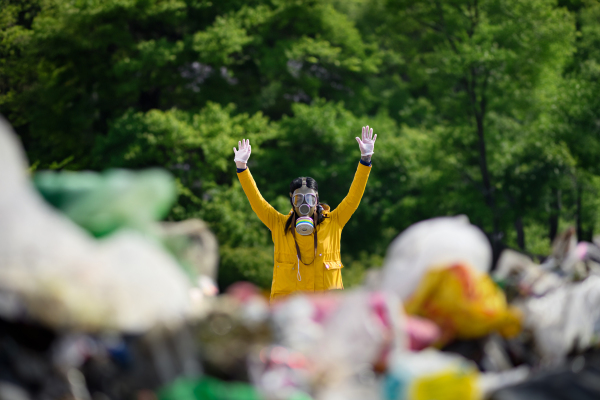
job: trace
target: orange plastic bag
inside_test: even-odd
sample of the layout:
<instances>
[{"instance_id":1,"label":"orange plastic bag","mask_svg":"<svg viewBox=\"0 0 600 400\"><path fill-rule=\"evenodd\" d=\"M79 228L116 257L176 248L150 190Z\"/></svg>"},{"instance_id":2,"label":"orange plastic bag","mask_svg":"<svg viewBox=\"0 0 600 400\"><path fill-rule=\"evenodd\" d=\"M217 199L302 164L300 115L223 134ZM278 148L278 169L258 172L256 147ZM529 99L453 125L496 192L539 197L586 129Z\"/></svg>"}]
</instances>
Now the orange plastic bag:
<instances>
[{"instance_id":1,"label":"orange plastic bag","mask_svg":"<svg viewBox=\"0 0 600 400\"><path fill-rule=\"evenodd\" d=\"M481 337L495 331L499 332L503 337L513 337L521 331L521 315L518 310L508 305L504 294L488 275L474 270L466 264L456 264L449 267L436 268L429 270L420 282L418 287L411 297L405 303L406 313L416 315L432 320L441 328L442 336L436 345L442 345L456 338L461 339L469 339Z\"/></svg>"}]
</instances>

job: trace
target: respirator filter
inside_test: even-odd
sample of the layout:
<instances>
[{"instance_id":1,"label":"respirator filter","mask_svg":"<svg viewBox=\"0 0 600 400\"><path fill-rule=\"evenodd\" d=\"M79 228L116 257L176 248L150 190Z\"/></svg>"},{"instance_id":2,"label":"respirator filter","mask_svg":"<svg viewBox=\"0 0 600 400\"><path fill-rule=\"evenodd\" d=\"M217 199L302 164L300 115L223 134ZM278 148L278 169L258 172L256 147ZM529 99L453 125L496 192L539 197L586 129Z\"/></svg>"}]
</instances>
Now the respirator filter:
<instances>
[{"instance_id":1,"label":"respirator filter","mask_svg":"<svg viewBox=\"0 0 600 400\"><path fill-rule=\"evenodd\" d=\"M309 235L313 233L315 228L314 226L314 222L312 218L304 216L305 217L299 217L296 221L296 232L301 235Z\"/></svg>"},{"instance_id":2,"label":"respirator filter","mask_svg":"<svg viewBox=\"0 0 600 400\"><path fill-rule=\"evenodd\" d=\"M309 214L311 209L311 206L305 203L299 206L298 209L299 214L305 216Z\"/></svg>"}]
</instances>

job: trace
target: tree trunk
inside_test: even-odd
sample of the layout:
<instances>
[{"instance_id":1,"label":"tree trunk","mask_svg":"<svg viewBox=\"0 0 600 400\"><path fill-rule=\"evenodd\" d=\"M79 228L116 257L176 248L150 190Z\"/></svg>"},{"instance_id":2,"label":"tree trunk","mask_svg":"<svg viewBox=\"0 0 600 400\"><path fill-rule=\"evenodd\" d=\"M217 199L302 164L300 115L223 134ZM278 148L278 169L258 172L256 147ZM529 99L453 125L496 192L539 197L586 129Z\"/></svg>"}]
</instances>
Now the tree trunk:
<instances>
[{"instance_id":1,"label":"tree trunk","mask_svg":"<svg viewBox=\"0 0 600 400\"><path fill-rule=\"evenodd\" d=\"M577 238L578 240L582 240L583 236L582 217L581 218L582 208L582 192L581 185L578 184L577 187L576 213L576 224Z\"/></svg>"},{"instance_id":2,"label":"tree trunk","mask_svg":"<svg viewBox=\"0 0 600 400\"><path fill-rule=\"evenodd\" d=\"M478 139L479 165L482 178L484 199L492 214L492 227L493 231L491 237L491 242L494 253L498 252L500 248L501 233L499 231L499 224L494 193L488 169L485 137L484 124L484 105L483 103L480 112L475 111L475 116Z\"/></svg>"},{"instance_id":3,"label":"tree trunk","mask_svg":"<svg viewBox=\"0 0 600 400\"><path fill-rule=\"evenodd\" d=\"M517 244L520 249L524 251L525 251L525 237L522 219L520 216L515 220L514 225L517 235Z\"/></svg>"},{"instance_id":4,"label":"tree trunk","mask_svg":"<svg viewBox=\"0 0 600 400\"><path fill-rule=\"evenodd\" d=\"M590 226L589 231L588 229L585 233L585 237L581 240L587 240L585 241L591 242L593 241L594 231L594 227L592 226Z\"/></svg>"},{"instance_id":5,"label":"tree trunk","mask_svg":"<svg viewBox=\"0 0 600 400\"><path fill-rule=\"evenodd\" d=\"M489 207L493 209L495 208L495 201L491 185L487 163L486 145L485 141L483 115L476 114L475 118L476 122L478 138L479 164L482 177L482 181L484 188L484 194L485 200Z\"/></svg>"},{"instance_id":6,"label":"tree trunk","mask_svg":"<svg viewBox=\"0 0 600 400\"><path fill-rule=\"evenodd\" d=\"M549 238L551 243L553 242L558 232L558 227L561 208L561 200L560 198L561 194L560 190L556 189L552 193L550 205L549 226Z\"/></svg>"}]
</instances>

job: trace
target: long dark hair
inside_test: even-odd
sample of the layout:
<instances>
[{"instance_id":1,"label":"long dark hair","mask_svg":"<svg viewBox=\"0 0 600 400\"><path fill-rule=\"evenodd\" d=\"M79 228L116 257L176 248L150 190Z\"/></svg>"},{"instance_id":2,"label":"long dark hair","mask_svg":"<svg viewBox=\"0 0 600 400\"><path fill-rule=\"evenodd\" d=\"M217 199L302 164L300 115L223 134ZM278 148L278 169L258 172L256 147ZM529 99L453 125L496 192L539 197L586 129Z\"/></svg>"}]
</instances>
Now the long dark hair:
<instances>
[{"instance_id":1,"label":"long dark hair","mask_svg":"<svg viewBox=\"0 0 600 400\"><path fill-rule=\"evenodd\" d=\"M289 229L290 231L291 225L293 220L296 215L295 207L293 206L292 195L296 189L303 187L302 186L303 177L298 177L293 180L290 184L290 191L289 189L290 197L289 201L292 207L292 213L288 219L287 219L284 231L286 235ZM317 191L317 207L316 205L318 219L317 217L316 225L321 223L325 217L323 215L323 209L322 205L325 204L320 202L318 194L318 184L314 179L310 177L306 177L306 186L310 189Z\"/></svg>"}]
</instances>

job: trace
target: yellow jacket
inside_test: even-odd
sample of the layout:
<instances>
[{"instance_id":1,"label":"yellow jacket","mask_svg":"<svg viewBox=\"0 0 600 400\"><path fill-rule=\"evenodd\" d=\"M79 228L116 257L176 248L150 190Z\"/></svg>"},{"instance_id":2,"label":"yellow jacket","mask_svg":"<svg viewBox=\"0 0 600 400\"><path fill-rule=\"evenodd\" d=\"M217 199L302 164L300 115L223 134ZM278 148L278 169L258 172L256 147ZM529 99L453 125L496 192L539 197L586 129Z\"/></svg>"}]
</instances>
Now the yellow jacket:
<instances>
[{"instance_id":1,"label":"yellow jacket","mask_svg":"<svg viewBox=\"0 0 600 400\"><path fill-rule=\"evenodd\" d=\"M358 168L348 194L335 210L331 211L327 208L323 213L326 218L317 227L318 237L317 254L314 258L314 240L313 235L304 236L296 235L302 259L306 262L313 261L308 265L298 262L296 250L292 233L288 231L287 236L284 231L286 222L292 211L287 215L283 215L273 208L261 195L249 170L238 173L239 180L252 208L259 218L271 231L274 244L274 257L273 278L271 290L271 300L299 291L311 292L335 289L343 289L341 270L340 244L341 234L343 228L359 205L366 186L371 168L359 163Z\"/></svg>"}]
</instances>

